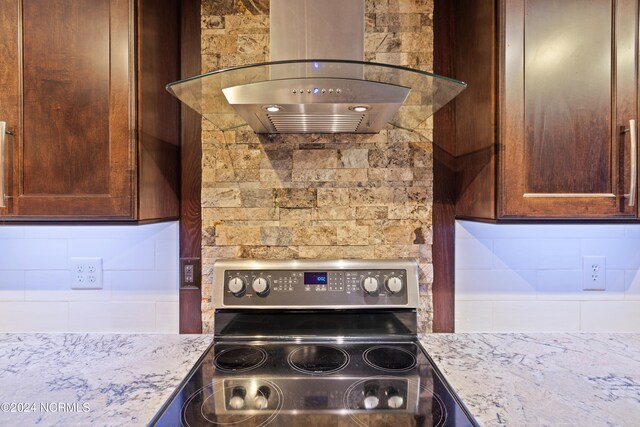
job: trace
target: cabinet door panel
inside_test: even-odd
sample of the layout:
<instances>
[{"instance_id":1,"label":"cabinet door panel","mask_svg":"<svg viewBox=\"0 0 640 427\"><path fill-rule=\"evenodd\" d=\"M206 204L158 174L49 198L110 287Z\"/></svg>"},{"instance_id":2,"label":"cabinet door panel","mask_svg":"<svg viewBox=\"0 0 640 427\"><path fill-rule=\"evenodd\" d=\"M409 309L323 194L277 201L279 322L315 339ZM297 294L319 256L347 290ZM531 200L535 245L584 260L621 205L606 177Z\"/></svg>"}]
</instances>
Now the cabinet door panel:
<instances>
[{"instance_id":1,"label":"cabinet door panel","mask_svg":"<svg viewBox=\"0 0 640 427\"><path fill-rule=\"evenodd\" d=\"M612 60L611 30L612 8L609 1L564 0L560 1L538 0L527 0L525 4L525 37L524 41L525 159L528 166L525 192L534 194L591 193L611 193L612 156L609 143L613 100L611 68Z\"/></svg>"},{"instance_id":2,"label":"cabinet door panel","mask_svg":"<svg viewBox=\"0 0 640 427\"><path fill-rule=\"evenodd\" d=\"M108 195L109 189L109 148L109 0L78 1L54 0L26 0L23 9L23 97L22 189L21 196L56 195Z\"/></svg>"},{"instance_id":3,"label":"cabinet door panel","mask_svg":"<svg viewBox=\"0 0 640 427\"><path fill-rule=\"evenodd\" d=\"M131 219L134 215L133 184L135 134L131 133L135 105L130 101L133 90L133 66L130 37L132 10L129 0L23 0L20 19L22 28L18 41L21 63L14 64L21 78L22 97L20 131L13 160L12 214L22 218L69 218L95 217Z\"/></svg>"},{"instance_id":4,"label":"cabinet door panel","mask_svg":"<svg viewBox=\"0 0 640 427\"><path fill-rule=\"evenodd\" d=\"M619 106L623 105L627 119L637 116L637 90L630 89L635 82L635 73L621 63L621 52L628 52L625 61L635 61L637 25L637 2L629 0L516 0L505 2L504 16L505 28L505 89L502 115L504 124L501 181L503 188L500 210L503 217L610 217L635 215L635 208L626 206L624 193L628 191L628 148L620 131ZM628 38L623 42L619 40L621 33Z\"/></svg>"}]
</instances>

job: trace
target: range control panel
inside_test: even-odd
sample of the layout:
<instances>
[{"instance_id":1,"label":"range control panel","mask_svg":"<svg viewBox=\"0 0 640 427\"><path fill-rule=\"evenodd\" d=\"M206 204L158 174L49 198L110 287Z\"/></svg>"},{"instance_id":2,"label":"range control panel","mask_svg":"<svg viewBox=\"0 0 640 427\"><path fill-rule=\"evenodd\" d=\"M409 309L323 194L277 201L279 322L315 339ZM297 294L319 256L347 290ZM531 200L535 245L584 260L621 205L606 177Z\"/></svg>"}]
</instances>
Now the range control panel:
<instances>
[{"instance_id":1,"label":"range control panel","mask_svg":"<svg viewBox=\"0 0 640 427\"><path fill-rule=\"evenodd\" d=\"M310 260L272 261L222 260L214 263L214 307L219 308L233 307L280 308L312 307L318 308L410 307L417 305L418 284L416 263L404 260L393 263L388 260L367 262L359 260L326 260L314 262Z\"/></svg>"}]
</instances>

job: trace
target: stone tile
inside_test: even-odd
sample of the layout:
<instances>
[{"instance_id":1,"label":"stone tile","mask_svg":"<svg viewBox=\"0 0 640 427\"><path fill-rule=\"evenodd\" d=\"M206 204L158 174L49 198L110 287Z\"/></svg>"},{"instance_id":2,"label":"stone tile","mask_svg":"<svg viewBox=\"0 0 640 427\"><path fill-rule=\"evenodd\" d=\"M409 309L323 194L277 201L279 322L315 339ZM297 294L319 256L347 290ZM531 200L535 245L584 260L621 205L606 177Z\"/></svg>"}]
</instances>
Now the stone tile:
<instances>
[{"instance_id":1,"label":"stone tile","mask_svg":"<svg viewBox=\"0 0 640 427\"><path fill-rule=\"evenodd\" d=\"M371 168L407 168L411 166L411 150L408 146L399 144L397 145L390 144L388 147L372 149L369 153L369 164Z\"/></svg>"},{"instance_id":2,"label":"stone tile","mask_svg":"<svg viewBox=\"0 0 640 427\"><path fill-rule=\"evenodd\" d=\"M307 227L297 227L293 229L293 235L292 242L296 245L337 245L337 232L336 227L324 226L309 226Z\"/></svg>"},{"instance_id":3,"label":"stone tile","mask_svg":"<svg viewBox=\"0 0 640 427\"><path fill-rule=\"evenodd\" d=\"M246 208L269 208L274 207L275 203L274 198L275 198L273 189L241 189L240 191L241 205Z\"/></svg>"},{"instance_id":4,"label":"stone tile","mask_svg":"<svg viewBox=\"0 0 640 427\"><path fill-rule=\"evenodd\" d=\"M341 247L341 258L350 259L373 259L375 254L375 247L370 245L365 246L347 246Z\"/></svg>"},{"instance_id":5,"label":"stone tile","mask_svg":"<svg viewBox=\"0 0 640 427\"><path fill-rule=\"evenodd\" d=\"M262 33L269 33L269 15L238 15L234 14L226 17L226 28L231 32L236 31L247 34ZM264 46L268 46L268 40L263 40Z\"/></svg>"},{"instance_id":6,"label":"stone tile","mask_svg":"<svg viewBox=\"0 0 640 427\"><path fill-rule=\"evenodd\" d=\"M246 64L265 62L267 59L267 55L262 53L255 53L233 52L235 53L222 54L218 60L217 66L214 68L222 68L236 66Z\"/></svg>"},{"instance_id":7,"label":"stone tile","mask_svg":"<svg viewBox=\"0 0 640 427\"><path fill-rule=\"evenodd\" d=\"M325 220L329 221L342 220L351 220L356 219L356 208L351 207L347 206L320 206L313 211L313 220Z\"/></svg>"},{"instance_id":8,"label":"stone tile","mask_svg":"<svg viewBox=\"0 0 640 427\"><path fill-rule=\"evenodd\" d=\"M312 150L298 150L293 152L293 169L335 169L338 164L338 155L337 150L325 149L317 149Z\"/></svg>"},{"instance_id":9,"label":"stone tile","mask_svg":"<svg viewBox=\"0 0 640 427\"><path fill-rule=\"evenodd\" d=\"M264 259L297 259L300 257L298 248L294 246L243 246L239 248L239 258Z\"/></svg>"},{"instance_id":10,"label":"stone tile","mask_svg":"<svg viewBox=\"0 0 640 427\"><path fill-rule=\"evenodd\" d=\"M390 188L348 188L350 204L352 206L383 205L387 205L394 202L394 190Z\"/></svg>"},{"instance_id":11,"label":"stone tile","mask_svg":"<svg viewBox=\"0 0 640 427\"><path fill-rule=\"evenodd\" d=\"M203 149L202 154L202 182L215 182L215 176L216 154L216 150L211 150Z\"/></svg>"},{"instance_id":12,"label":"stone tile","mask_svg":"<svg viewBox=\"0 0 640 427\"><path fill-rule=\"evenodd\" d=\"M389 138L389 145L397 144L407 148L409 151L409 158L410 156L410 149L408 148L410 144L414 144L421 141L423 139L420 134L418 134L414 131L410 131L403 129L393 129L388 132ZM410 166L410 162L408 165Z\"/></svg>"},{"instance_id":13,"label":"stone tile","mask_svg":"<svg viewBox=\"0 0 640 427\"><path fill-rule=\"evenodd\" d=\"M401 50L404 52L433 52L433 31L426 31L424 32L411 33L407 32L400 34L401 46Z\"/></svg>"},{"instance_id":14,"label":"stone tile","mask_svg":"<svg viewBox=\"0 0 640 427\"><path fill-rule=\"evenodd\" d=\"M317 190L314 188L280 188L276 190L276 206L283 208L297 208L316 207L316 200Z\"/></svg>"},{"instance_id":15,"label":"stone tile","mask_svg":"<svg viewBox=\"0 0 640 427\"><path fill-rule=\"evenodd\" d=\"M393 205L389 206L388 213L388 219L395 219L404 220L408 219L417 220L425 220L431 217L431 208L427 206L423 205Z\"/></svg>"},{"instance_id":16,"label":"stone tile","mask_svg":"<svg viewBox=\"0 0 640 427\"><path fill-rule=\"evenodd\" d=\"M301 224L303 223L310 224L312 220L313 214L313 209L309 208L308 209L290 208L279 208L279 216L281 223L286 224L292 223L297 224Z\"/></svg>"},{"instance_id":17,"label":"stone tile","mask_svg":"<svg viewBox=\"0 0 640 427\"><path fill-rule=\"evenodd\" d=\"M282 183L292 182L292 169L259 169L259 176L260 182L268 184L272 187L280 187Z\"/></svg>"},{"instance_id":18,"label":"stone tile","mask_svg":"<svg viewBox=\"0 0 640 427\"><path fill-rule=\"evenodd\" d=\"M425 168L413 167L415 168L412 168L414 176L414 181L422 181L431 182L432 184L433 178L433 172L431 167Z\"/></svg>"},{"instance_id":19,"label":"stone tile","mask_svg":"<svg viewBox=\"0 0 640 427\"><path fill-rule=\"evenodd\" d=\"M425 168L430 167L433 163L433 147L431 143L427 142L416 142L410 144L412 152L412 166L414 167Z\"/></svg>"},{"instance_id":20,"label":"stone tile","mask_svg":"<svg viewBox=\"0 0 640 427\"><path fill-rule=\"evenodd\" d=\"M406 62L407 57L406 53L398 52L376 52L374 59L373 57L374 62L392 64L402 64Z\"/></svg>"},{"instance_id":21,"label":"stone tile","mask_svg":"<svg viewBox=\"0 0 640 427\"><path fill-rule=\"evenodd\" d=\"M345 149L343 150L338 150L338 166L342 168L369 168L369 163L368 159L369 149Z\"/></svg>"},{"instance_id":22,"label":"stone tile","mask_svg":"<svg viewBox=\"0 0 640 427\"><path fill-rule=\"evenodd\" d=\"M202 207L240 207L241 205L240 190L233 188L202 188Z\"/></svg>"},{"instance_id":23,"label":"stone tile","mask_svg":"<svg viewBox=\"0 0 640 427\"><path fill-rule=\"evenodd\" d=\"M237 13L237 8L235 0L203 0L201 6L201 15L205 16L208 15L231 15Z\"/></svg>"},{"instance_id":24,"label":"stone tile","mask_svg":"<svg viewBox=\"0 0 640 427\"><path fill-rule=\"evenodd\" d=\"M420 187L407 187L405 188L398 188L394 189L393 203L400 204L410 203L413 204L426 204L427 202L432 203L432 194L431 189L424 188Z\"/></svg>"},{"instance_id":25,"label":"stone tile","mask_svg":"<svg viewBox=\"0 0 640 427\"><path fill-rule=\"evenodd\" d=\"M293 150L289 149L281 149L279 150L266 150L262 152L262 156L260 164L260 167L264 169L291 169L293 166Z\"/></svg>"},{"instance_id":26,"label":"stone tile","mask_svg":"<svg viewBox=\"0 0 640 427\"><path fill-rule=\"evenodd\" d=\"M261 165L262 151L257 149L233 149L228 151L228 159L230 162L232 167L236 169L259 169Z\"/></svg>"},{"instance_id":27,"label":"stone tile","mask_svg":"<svg viewBox=\"0 0 640 427\"><path fill-rule=\"evenodd\" d=\"M380 243L387 245L401 245L412 244L415 240L415 236L414 232L415 228L402 224L394 225L387 226L382 229L382 240Z\"/></svg>"},{"instance_id":28,"label":"stone tile","mask_svg":"<svg viewBox=\"0 0 640 427\"><path fill-rule=\"evenodd\" d=\"M313 246L305 245L298 248L299 252L298 253L301 259L326 259L343 258L343 247L321 246Z\"/></svg>"},{"instance_id":29,"label":"stone tile","mask_svg":"<svg viewBox=\"0 0 640 427\"><path fill-rule=\"evenodd\" d=\"M368 169L337 169L335 172L335 178L336 182L344 183L345 182L364 182L368 181Z\"/></svg>"},{"instance_id":30,"label":"stone tile","mask_svg":"<svg viewBox=\"0 0 640 427\"><path fill-rule=\"evenodd\" d=\"M261 245L261 227L257 226L239 226L235 225L231 226L227 225L220 225L216 227L216 244L221 246L236 245Z\"/></svg>"},{"instance_id":31,"label":"stone tile","mask_svg":"<svg viewBox=\"0 0 640 427\"><path fill-rule=\"evenodd\" d=\"M268 53L268 41L269 37L268 34L242 34L237 36L237 52L244 53L252 55L264 55Z\"/></svg>"},{"instance_id":32,"label":"stone tile","mask_svg":"<svg viewBox=\"0 0 640 427\"><path fill-rule=\"evenodd\" d=\"M370 168L368 171L368 177L369 181L381 181L385 182L396 181L410 181L414 180L413 171L411 168Z\"/></svg>"},{"instance_id":33,"label":"stone tile","mask_svg":"<svg viewBox=\"0 0 640 427\"><path fill-rule=\"evenodd\" d=\"M201 21L201 30L216 29L225 29L225 19L223 16L207 15L206 16L202 16Z\"/></svg>"},{"instance_id":34,"label":"stone tile","mask_svg":"<svg viewBox=\"0 0 640 427\"><path fill-rule=\"evenodd\" d=\"M378 219L380 220L388 218L388 213L389 207L385 206L358 206L356 209L356 219L361 220L374 220Z\"/></svg>"},{"instance_id":35,"label":"stone tile","mask_svg":"<svg viewBox=\"0 0 640 427\"><path fill-rule=\"evenodd\" d=\"M261 227L261 241L263 245L274 246L286 246L292 243L292 227L275 226L273 227Z\"/></svg>"},{"instance_id":36,"label":"stone tile","mask_svg":"<svg viewBox=\"0 0 640 427\"><path fill-rule=\"evenodd\" d=\"M274 207L268 208L259 207L249 208L244 207L240 209L234 208L202 208L202 220L203 224L208 224L212 221L231 220L245 221L250 220L279 220L278 212Z\"/></svg>"},{"instance_id":37,"label":"stone tile","mask_svg":"<svg viewBox=\"0 0 640 427\"><path fill-rule=\"evenodd\" d=\"M365 2L365 13L387 13L389 10L389 0L369 0Z\"/></svg>"},{"instance_id":38,"label":"stone tile","mask_svg":"<svg viewBox=\"0 0 640 427\"><path fill-rule=\"evenodd\" d=\"M319 188L317 192L317 206L348 206L350 202L349 195L349 189L343 188Z\"/></svg>"},{"instance_id":39,"label":"stone tile","mask_svg":"<svg viewBox=\"0 0 640 427\"><path fill-rule=\"evenodd\" d=\"M203 246L211 246L215 245L215 236L216 238L215 230L215 226L204 226L203 224L202 230L202 234L201 241Z\"/></svg>"},{"instance_id":40,"label":"stone tile","mask_svg":"<svg viewBox=\"0 0 640 427\"><path fill-rule=\"evenodd\" d=\"M260 169L242 169L224 168L222 169L215 169L215 180L219 182L236 182L241 183L252 182L256 182L260 181Z\"/></svg>"},{"instance_id":41,"label":"stone tile","mask_svg":"<svg viewBox=\"0 0 640 427\"><path fill-rule=\"evenodd\" d=\"M237 47L237 37L233 35L227 35L209 34L203 33L202 42L202 54L214 54L219 55L236 53Z\"/></svg>"},{"instance_id":42,"label":"stone tile","mask_svg":"<svg viewBox=\"0 0 640 427\"><path fill-rule=\"evenodd\" d=\"M368 226L352 226L348 227L337 227L337 239L338 245L347 246L357 245L361 246L370 244L370 230Z\"/></svg>"},{"instance_id":43,"label":"stone tile","mask_svg":"<svg viewBox=\"0 0 640 427\"><path fill-rule=\"evenodd\" d=\"M239 255L239 246L211 246L207 245L202 248L203 269L207 266L211 266L214 260L218 259L227 258L237 258Z\"/></svg>"},{"instance_id":44,"label":"stone tile","mask_svg":"<svg viewBox=\"0 0 640 427\"><path fill-rule=\"evenodd\" d=\"M365 33L365 51L370 52L382 52L386 53L393 52L400 52L401 44L401 38L394 33L384 32L379 33Z\"/></svg>"},{"instance_id":45,"label":"stone tile","mask_svg":"<svg viewBox=\"0 0 640 427\"><path fill-rule=\"evenodd\" d=\"M227 133L216 130L203 130L202 137L203 149L217 149L218 144L222 144L226 143L225 134ZM205 122L210 123L206 120L203 120L203 124Z\"/></svg>"},{"instance_id":46,"label":"stone tile","mask_svg":"<svg viewBox=\"0 0 640 427\"><path fill-rule=\"evenodd\" d=\"M386 258L390 259L399 258L424 258L426 254L426 249L427 245L418 245L410 244L408 245L375 245L375 258Z\"/></svg>"},{"instance_id":47,"label":"stone tile","mask_svg":"<svg viewBox=\"0 0 640 427\"><path fill-rule=\"evenodd\" d=\"M336 169L293 169L292 171L291 180L299 182L331 182L336 181Z\"/></svg>"}]
</instances>

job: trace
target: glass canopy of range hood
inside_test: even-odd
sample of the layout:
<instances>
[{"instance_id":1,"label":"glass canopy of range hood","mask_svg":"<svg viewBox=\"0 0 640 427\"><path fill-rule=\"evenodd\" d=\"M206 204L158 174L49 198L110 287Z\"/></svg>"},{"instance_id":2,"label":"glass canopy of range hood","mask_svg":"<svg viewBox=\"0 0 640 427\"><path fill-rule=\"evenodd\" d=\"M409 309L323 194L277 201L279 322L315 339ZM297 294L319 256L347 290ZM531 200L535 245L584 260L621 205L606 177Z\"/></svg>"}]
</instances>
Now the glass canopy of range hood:
<instances>
[{"instance_id":1,"label":"glass canopy of range hood","mask_svg":"<svg viewBox=\"0 0 640 427\"><path fill-rule=\"evenodd\" d=\"M466 88L466 83L426 72L398 66L368 62L320 59L269 62L223 69L168 84L167 90L212 123L218 130L229 130L249 126L257 133L377 133L388 123L395 127L410 130L425 129L427 119Z\"/></svg>"}]
</instances>

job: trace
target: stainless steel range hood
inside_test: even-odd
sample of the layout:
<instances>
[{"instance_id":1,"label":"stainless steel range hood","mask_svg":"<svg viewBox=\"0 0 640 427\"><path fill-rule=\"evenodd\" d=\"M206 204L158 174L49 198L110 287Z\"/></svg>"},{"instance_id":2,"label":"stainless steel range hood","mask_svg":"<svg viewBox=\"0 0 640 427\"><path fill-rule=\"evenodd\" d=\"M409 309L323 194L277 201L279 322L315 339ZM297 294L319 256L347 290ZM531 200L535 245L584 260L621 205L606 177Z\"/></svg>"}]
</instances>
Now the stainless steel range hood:
<instances>
[{"instance_id":1,"label":"stainless steel range hood","mask_svg":"<svg viewBox=\"0 0 640 427\"><path fill-rule=\"evenodd\" d=\"M272 62L223 69L169 84L166 89L187 105L200 113L219 129L226 130L248 125L257 133L377 133L388 123L406 129L418 128L438 109L467 87L464 83L417 70L384 64L364 62L364 0L270 0L270 51Z\"/></svg>"}]
</instances>

